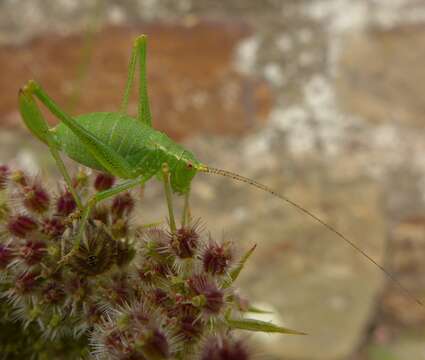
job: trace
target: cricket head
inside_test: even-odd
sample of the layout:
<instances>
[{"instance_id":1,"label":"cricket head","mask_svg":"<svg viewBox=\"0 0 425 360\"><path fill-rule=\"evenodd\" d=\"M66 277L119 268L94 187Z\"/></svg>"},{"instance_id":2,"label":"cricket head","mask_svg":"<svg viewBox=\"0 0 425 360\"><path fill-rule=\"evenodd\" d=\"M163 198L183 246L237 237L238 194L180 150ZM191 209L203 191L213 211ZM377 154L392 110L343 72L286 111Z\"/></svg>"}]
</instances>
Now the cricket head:
<instances>
[{"instance_id":1,"label":"cricket head","mask_svg":"<svg viewBox=\"0 0 425 360\"><path fill-rule=\"evenodd\" d=\"M190 185L193 178L196 174L199 169L202 165L195 157L191 152L185 151L181 157L177 162L177 164L174 170L171 174L171 178L170 180L172 188L174 192L182 194L187 193L190 189Z\"/></svg>"}]
</instances>

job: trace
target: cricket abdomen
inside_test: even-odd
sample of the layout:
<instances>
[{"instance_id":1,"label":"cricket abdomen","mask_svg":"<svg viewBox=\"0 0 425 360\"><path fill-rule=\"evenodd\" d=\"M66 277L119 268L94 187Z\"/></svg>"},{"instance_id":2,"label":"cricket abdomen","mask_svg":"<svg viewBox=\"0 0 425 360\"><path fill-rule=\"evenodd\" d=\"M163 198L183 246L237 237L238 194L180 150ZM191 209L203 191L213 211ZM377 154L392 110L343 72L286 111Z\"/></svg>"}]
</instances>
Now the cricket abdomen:
<instances>
[{"instance_id":1,"label":"cricket abdomen","mask_svg":"<svg viewBox=\"0 0 425 360\"><path fill-rule=\"evenodd\" d=\"M74 118L78 123L104 143L114 148L118 153L124 157L131 149L131 142L135 143L136 137L143 143L143 138L147 135L143 128L143 124L138 124L135 119L128 116L117 113L91 113L83 115ZM63 152L72 159L79 163L98 170L107 171L103 167L91 154L86 148L83 142L64 124L60 123L55 129L55 136Z\"/></svg>"}]
</instances>

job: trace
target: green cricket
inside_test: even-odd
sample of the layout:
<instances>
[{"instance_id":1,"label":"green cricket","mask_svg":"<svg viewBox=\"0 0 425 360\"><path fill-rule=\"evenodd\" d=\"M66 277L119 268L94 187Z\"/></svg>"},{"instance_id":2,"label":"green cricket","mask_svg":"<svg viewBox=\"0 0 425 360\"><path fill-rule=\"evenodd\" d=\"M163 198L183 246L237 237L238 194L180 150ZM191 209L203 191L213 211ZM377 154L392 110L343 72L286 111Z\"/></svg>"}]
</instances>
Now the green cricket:
<instances>
[{"instance_id":1,"label":"green cricket","mask_svg":"<svg viewBox=\"0 0 425 360\"><path fill-rule=\"evenodd\" d=\"M199 172L221 175L248 184L271 194L296 208L327 228L348 244L382 271L412 299L422 306L422 302L416 298L389 272L352 241L332 226L325 222L308 210L268 187L256 181L232 172L211 167L201 162L189 151L172 140L165 134L153 128L147 88L147 72L146 68L147 36L141 35L135 39L130 58L127 81L119 112L97 112L73 117L62 110L49 96L37 82L30 80L19 92L19 109L23 120L30 132L47 145L81 213L81 218L77 235L74 244L74 250L79 248L81 239L92 209L100 202L137 186L141 186L154 177L162 178L168 206L170 226L172 232L176 231L176 226L171 199L172 192L185 196L185 201L182 225L189 221L189 196L192 179ZM124 180L113 188L97 193L84 205L77 192L73 187L70 176L60 156L60 152L64 153L70 158L87 167L108 173ZM129 97L133 86L137 64L139 64L139 94L138 113L136 118L129 116L127 112ZM56 127L50 128L37 105L36 98L61 122Z\"/></svg>"}]
</instances>

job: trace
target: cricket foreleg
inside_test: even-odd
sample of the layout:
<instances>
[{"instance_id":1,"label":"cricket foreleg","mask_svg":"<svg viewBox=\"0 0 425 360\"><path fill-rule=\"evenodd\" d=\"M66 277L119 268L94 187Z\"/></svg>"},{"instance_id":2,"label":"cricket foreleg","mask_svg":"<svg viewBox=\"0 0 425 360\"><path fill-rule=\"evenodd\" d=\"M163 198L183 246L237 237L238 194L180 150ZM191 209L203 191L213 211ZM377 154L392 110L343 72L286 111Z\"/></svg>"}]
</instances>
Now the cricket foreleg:
<instances>
[{"instance_id":1,"label":"cricket foreleg","mask_svg":"<svg viewBox=\"0 0 425 360\"><path fill-rule=\"evenodd\" d=\"M48 126L31 93L27 87L25 87L19 91L19 109L22 117L26 125L31 132L34 135L48 146L51 153L56 163L58 168L66 183L69 191L72 195L79 209L82 210L83 206L81 200L72 183L71 178L61 158L58 150L60 147L55 140Z\"/></svg>"}]
</instances>

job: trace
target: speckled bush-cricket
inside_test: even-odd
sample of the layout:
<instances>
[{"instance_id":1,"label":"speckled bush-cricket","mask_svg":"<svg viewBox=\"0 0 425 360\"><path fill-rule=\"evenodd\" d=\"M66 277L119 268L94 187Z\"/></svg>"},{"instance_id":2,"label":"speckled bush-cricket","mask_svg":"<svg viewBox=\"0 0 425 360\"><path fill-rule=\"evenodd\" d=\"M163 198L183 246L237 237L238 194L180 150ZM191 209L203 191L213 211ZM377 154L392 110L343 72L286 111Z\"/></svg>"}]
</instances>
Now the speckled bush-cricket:
<instances>
[{"instance_id":1,"label":"speckled bush-cricket","mask_svg":"<svg viewBox=\"0 0 425 360\"><path fill-rule=\"evenodd\" d=\"M131 54L126 85L119 112L98 112L72 117L60 108L35 81L30 81L19 91L19 107L21 115L28 129L40 140L48 146L64 179L82 214L78 234L75 240L74 249L78 247L91 211L97 203L136 186L142 185L155 176L163 179L169 212L170 229L175 232L176 228L171 201L171 192L185 195L185 208L182 223L188 222L188 200L192 179L199 172L221 175L243 182L269 193L292 205L318 222L342 239L376 266L419 304L424 305L417 299L390 273L353 242L336 229L303 207L264 185L256 181L225 170L213 168L201 162L189 151L172 140L165 134L153 128L147 88L146 54L147 46L147 37L141 34L134 42ZM112 188L96 194L84 205L72 184L70 177L60 156L60 151L78 163L94 169L108 173L125 180ZM137 64L139 64L139 94L138 113L136 118L129 116L127 112L129 98L133 85ZM49 128L35 101L37 98L61 122L55 127Z\"/></svg>"}]
</instances>

